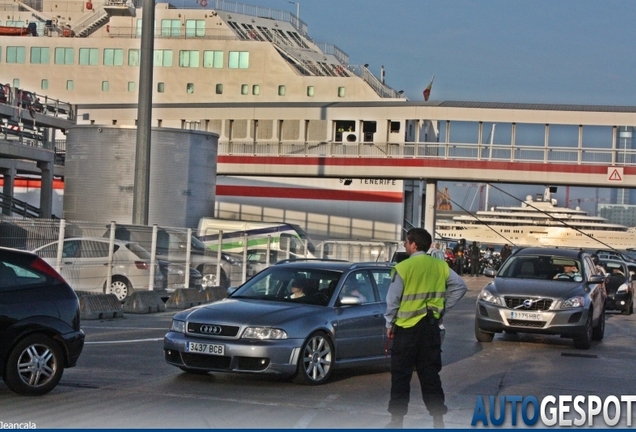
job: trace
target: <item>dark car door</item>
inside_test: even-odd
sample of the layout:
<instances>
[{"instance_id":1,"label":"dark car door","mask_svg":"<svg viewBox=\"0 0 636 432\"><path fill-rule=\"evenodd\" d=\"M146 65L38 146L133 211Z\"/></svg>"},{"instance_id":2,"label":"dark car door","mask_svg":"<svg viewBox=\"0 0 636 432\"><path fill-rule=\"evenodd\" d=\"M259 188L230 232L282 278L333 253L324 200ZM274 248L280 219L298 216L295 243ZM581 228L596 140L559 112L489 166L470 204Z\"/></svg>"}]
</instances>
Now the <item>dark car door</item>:
<instances>
[{"instance_id":1,"label":"dark car door","mask_svg":"<svg viewBox=\"0 0 636 432\"><path fill-rule=\"evenodd\" d=\"M361 293L367 299L362 304L352 305L342 305L336 302L337 329L336 334L336 354L338 360L356 358L379 357L384 355L385 322L384 313L386 308L384 300L379 298L373 277L368 270L362 270L349 274L340 288L337 298L341 299L348 284L356 283ZM389 269L383 269L388 275Z\"/></svg>"}]
</instances>

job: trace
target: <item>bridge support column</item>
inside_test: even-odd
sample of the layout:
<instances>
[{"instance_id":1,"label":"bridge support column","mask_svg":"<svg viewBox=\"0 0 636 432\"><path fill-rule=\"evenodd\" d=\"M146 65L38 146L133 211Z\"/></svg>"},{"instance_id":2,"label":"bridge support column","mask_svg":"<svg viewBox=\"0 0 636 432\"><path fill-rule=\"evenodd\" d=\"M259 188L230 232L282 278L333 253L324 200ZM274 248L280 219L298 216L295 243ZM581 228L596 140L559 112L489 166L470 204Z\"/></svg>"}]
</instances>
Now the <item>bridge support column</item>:
<instances>
[{"instance_id":1,"label":"bridge support column","mask_svg":"<svg viewBox=\"0 0 636 432\"><path fill-rule=\"evenodd\" d=\"M40 218L46 219L50 219L52 215L53 181L53 162L44 162L40 161L37 165L41 172L40 208Z\"/></svg>"},{"instance_id":2,"label":"bridge support column","mask_svg":"<svg viewBox=\"0 0 636 432\"><path fill-rule=\"evenodd\" d=\"M425 201L424 228L430 233L435 241L435 232L436 210L437 186L437 180L427 180L426 183Z\"/></svg>"},{"instance_id":3,"label":"bridge support column","mask_svg":"<svg viewBox=\"0 0 636 432\"><path fill-rule=\"evenodd\" d=\"M13 200L14 192L14 184L17 173L13 160L10 167L4 168L0 168L0 172L3 176L3 188L2 193L7 197ZM2 210L2 214L11 215L11 203L4 203L10 205L3 206Z\"/></svg>"}]
</instances>

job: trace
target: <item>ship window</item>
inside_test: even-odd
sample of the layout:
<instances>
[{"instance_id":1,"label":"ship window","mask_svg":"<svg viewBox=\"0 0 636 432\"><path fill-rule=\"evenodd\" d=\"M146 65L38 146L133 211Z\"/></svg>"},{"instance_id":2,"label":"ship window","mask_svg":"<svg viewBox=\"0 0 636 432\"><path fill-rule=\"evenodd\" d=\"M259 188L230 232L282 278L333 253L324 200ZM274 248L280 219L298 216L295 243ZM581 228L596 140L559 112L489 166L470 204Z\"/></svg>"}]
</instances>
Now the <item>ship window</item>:
<instances>
[{"instance_id":1,"label":"ship window","mask_svg":"<svg viewBox=\"0 0 636 432\"><path fill-rule=\"evenodd\" d=\"M109 81L102 81L102 91L104 92L108 92L109 90Z\"/></svg>"},{"instance_id":2,"label":"ship window","mask_svg":"<svg viewBox=\"0 0 636 432\"><path fill-rule=\"evenodd\" d=\"M59 47L55 48L55 52L54 63L64 65L70 65L74 64L74 48L67 48Z\"/></svg>"},{"instance_id":3,"label":"ship window","mask_svg":"<svg viewBox=\"0 0 636 432\"><path fill-rule=\"evenodd\" d=\"M140 62L140 54L139 49L131 49L129 50L128 51L128 66L139 66Z\"/></svg>"},{"instance_id":4,"label":"ship window","mask_svg":"<svg viewBox=\"0 0 636 432\"><path fill-rule=\"evenodd\" d=\"M20 80L18 78L14 78L12 81L12 86L18 88L20 87Z\"/></svg>"},{"instance_id":5,"label":"ship window","mask_svg":"<svg viewBox=\"0 0 636 432\"><path fill-rule=\"evenodd\" d=\"M307 96L312 97L314 96L315 92L314 86L307 86Z\"/></svg>"},{"instance_id":6,"label":"ship window","mask_svg":"<svg viewBox=\"0 0 636 432\"><path fill-rule=\"evenodd\" d=\"M17 63L21 64L25 63L26 55L26 48L22 46L18 47L14 46L8 46L6 49L6 63Z\"/></svg>"},{"instance_id":7,"label":"ship window","mask_svg":"<svg viewBox=\"0 0 636 432\"><path fill-rule=\"evenodd\" d=\"M223 94L223 84L216 84L216 94Z\"/></svg>"},{"instance_id":8,"label":"ship window","mask_svg":"<svg viewBox=\"0 0 636 432\"><path fill-rule=\"evenodd\" d=\"M79 65L98 65L98 48L79 48Z\"/></svg>"},{"instance_id":9,"label":"ship window","mask_svg":"<svg viewBox=\"0 0 636 432\"><path fill-rule=\"evenodd\" d=\"M131 81L127 84L128 93L129 92L135 92L136 88L135 82Z\"/></svg>"},{"instance_id":10,"label":"ship window","mask_svg":"<svg viewBox=\"0 0 636 432\"><path fill-rule=\"evenodd\" d=\"M260 86L258 85L253 85L252 88L252 94L255 95L259 95L260 93Z\"/></svg>"},{"instance_id":11,"label":"ship window","mask_svg":"<svg viewBox=\"0 0 636 432\"><path fill-rule=\"evenodd\" d=\"M187 83L186 87L186 91L189 95L190 94L194 93L194 84L192 83Z\"/></svg>"},{"instance_id":12,"label":"ship window","mask_svg":"<svg viewBox=\"0 0 636 432\"><path fill-rule=\"evenodd\" d=\"M203 62L203 68L223 68L223 51L204 51Z\"/></svg>"},{"instance_id":13,"label":"ship window","mask_svg":"<svg viewBox=\"0 0 636 432\"><path fill-rule=\"evenodd\" d=\"M281 96L285 96L286 92L286 86L284 85L279 85L278 88L278 95Z\"/></svg>"},{"instance_id":14,"label":"ship window","mask_svg":"<svg viewBox=\"0 0 636 432\"><path fill-rule=\"evenodd\" d=\"M74 81L72 80L67 80L66 83L66 89L70 91L74 90Z\"/></svg>"},{"instance_id":15,"label":"ship window","mask_svg":"<svg viewBox=\"0 0 636 432\"><path fill-rule=\"evenodd\" d=\"M165 83L161 82L160 81L157 85L157 89L158 93L164 93L165 89Z\"/></svg>"},{"instance_id":16,"label":"ship window","mask_svg":"<svg viewBox=\"0 0 636 432\"><path fill-rule=\"evenodd\" d=\"M249 66L249 52L241 51L242 52L234 51L229 51L228 68L234 68L247 69Z\"/></svg>"},{"instance_id":17,"label":"ship window","mask_svg":"<svg viewBox=\"0 0 636 432\"><path fill-rule=\"evenodd\" d=\"M7 20L6 22L6 26L9 27L24 27L25 22L23 21Z\"/></svg>"},{"instance_id":18,"label":"ship window","mask_svg":"<svg viewBox=\"0 0 636 432\"><path fill-rule=\"evenodd\" d=\"M112 49L108 48L104 49L103 56L103 64L106 66L123 66L123 49Z\"/></svg>"},{"instance_id":19,"label":"ship window","mask_svg":"<svg viewBox=\"0 0 636 432\"><path fill-rule=\"evenodd\" d=\"M343 97L345 96L345 87L341 87L343 86L339 87L338 88L338 97L342 98Z\"/></svg>"},{"instance_id":20,"label":"ship window","mask_svg":"<svg viewBox=\"0 0 636 432\"><path fill-rule=\"evenodd\" d=\"M48 88L48 79L42 79L41 82L41 89L43 90L47 90Z\"/></svg>"},{"instance_id":21,"label":"ship window","mask_svg":"<svg viewBox=\"0 0 636 432\"><path fill-rule=\"evenodd\" d=\"M400 122L392 121L390 123L390 132L393 133L399 133L400 131Z\"/></svg>"},{"instance_id":22,"label":"ship window","mask_svg":"<svg viewBox=\"0 0 636 432\"><path fill-rule=\"evenodd\" d=\"M180 36L181 24L181 20L176 20L166 19L161 21L161 36L167 37L174 36Z\"/></svg>"},{"instance_id":23,"label":"ship window","mask_svg":"<svg viewBox=\"0 0 636 432\"><path fill-rule=\"evenodd\" d=\"M247 95L249 92L249 85L247 84L242 84L241 87L241 94L243 95Z\"/></svg>"},{"instance_id":24,"label":"ship window","mask_svg":"<svg viewBox=\"0 0 636 432\"><path fill-rule=\"evenodd\" d=\"M185 25L186 29L185 30L187 37L200 37L205 36L205 20L186 20Z\"/></svg>"},{"instance_id":25,"label":"ship window","mask_svg":"<svg viewBox=\"0 0 636 432\"><path fill-rule=\"evenodd\" d=\"M46 47L32 47L30 51L31 51L30 56L30 62L33 64L49 64L50 60L50 48Z\"/></svg>"},{"instance_id":26,"label":"ship window","mask_svg":"<svg viewBox=\"0 0 636 432\"><path fill-rule=\"evenodd\" d=\"M154 67L172 67L172 61L173 55L172 50L154 50Z\"/></svg>"},{"instance_id":27,"label":"ship window","mask_svg":"<svg viewBox=\"0 0 636 432\"><path fill-rule=\"evenodd\" d=\"M179 53L179 66L182 67L199 68L199 50L180 50Z\"/></svg>"}]
</instances>

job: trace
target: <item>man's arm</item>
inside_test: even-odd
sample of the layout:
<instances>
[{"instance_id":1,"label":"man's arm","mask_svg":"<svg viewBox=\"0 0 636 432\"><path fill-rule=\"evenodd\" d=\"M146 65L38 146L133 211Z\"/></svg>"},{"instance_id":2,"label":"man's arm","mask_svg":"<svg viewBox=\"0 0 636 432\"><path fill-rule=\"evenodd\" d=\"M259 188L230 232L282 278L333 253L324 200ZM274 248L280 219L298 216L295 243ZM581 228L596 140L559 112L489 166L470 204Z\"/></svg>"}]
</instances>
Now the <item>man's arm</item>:
<instances>
[{"instance_id":1,"label":"man's arm","mask_svg":"<svg viewBox=\"0 0 636 432\"><path fill-rule=\"evenodd\" d=\"M386 322L386 328L390 330L397 314L403 293L404 287L403 278L395 271L390 285L388 289L386 299L387 309L384 315Z\"/></svg>"},{"instance_id":2,"label":"man's arm","mask_svg":"<svg viewBox=\"0 0 636 432\"><path fill-rule=\"evenodd\" d=\"M450 272L446 282L445 309L446 310L450 309L463 297L467 290L467 285L459 275L450 268Z\"/></svg>"}]
</instances>

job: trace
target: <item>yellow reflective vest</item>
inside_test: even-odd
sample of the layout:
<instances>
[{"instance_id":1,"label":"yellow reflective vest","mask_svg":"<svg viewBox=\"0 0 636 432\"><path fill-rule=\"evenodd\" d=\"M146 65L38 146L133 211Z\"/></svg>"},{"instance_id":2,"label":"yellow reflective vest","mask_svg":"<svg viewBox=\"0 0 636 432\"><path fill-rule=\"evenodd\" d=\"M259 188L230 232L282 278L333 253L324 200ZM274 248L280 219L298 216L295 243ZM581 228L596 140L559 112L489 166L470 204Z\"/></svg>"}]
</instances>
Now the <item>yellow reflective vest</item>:
<instances>
[{"instance_id":1,"label":"yellow reflective vest","mask_svg":"<svg viewBox=\"0 0 636 432\"><path fill-rule=\"evenodd\" d=\"M444 309L445 303L446 282L450 274L450 270L446 262L424 254L420 254L410 257L393 267L404 281L404 291L396 317L395 324L403 328L414 327L427 313L428 309L432 310L435 317L439 319Z\"/></svg>"}]
</instances>

